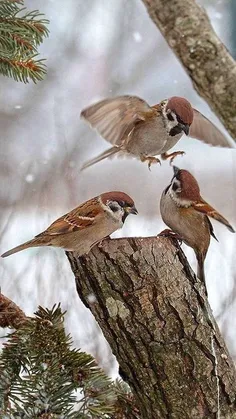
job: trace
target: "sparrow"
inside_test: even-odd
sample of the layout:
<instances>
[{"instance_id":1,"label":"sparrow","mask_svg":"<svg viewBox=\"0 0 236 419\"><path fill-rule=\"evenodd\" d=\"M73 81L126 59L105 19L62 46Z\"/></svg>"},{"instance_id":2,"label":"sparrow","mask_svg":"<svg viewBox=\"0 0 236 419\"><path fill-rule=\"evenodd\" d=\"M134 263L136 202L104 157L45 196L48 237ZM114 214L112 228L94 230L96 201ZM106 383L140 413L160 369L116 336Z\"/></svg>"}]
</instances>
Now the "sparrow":
<instances>
[{"instance_id":1,"label":"sparrow","mask_svg":"<svg viewBox=\"0 0 236 419\"><path fill-rule=\"evenodd\" d=\"M186 154L182 151L178 151L168 154L167 152L179 141L183 134L193 137L211 145L231 148L232 146L224 135L205 117L198 111L192 107L188 100L184 98L175 96L164 100L153 106L149 106L147 102L139 97L126 95L118 97L105 99L81 111L81 118L88 122L102 137L113 145L113 146L93 159L88 161L83 165L82 170L102 160L115 154L120 155L124 153L129 154L138 158L143 162L147 160L149 169L152 163L160 163L160 159L153 156L160 155L163 160L170 158L170 163L178 155Z\"/></svg>"},{"instance_id":2,"label":"sparrow","mask_svg":"<svg viewBox=\"0 0 236 419\"><path fill-rule=\"evenodd\" d=\"M130 196L122 192L116 191L104 193L87 201L55 221L44 231L31 240L24 243L2 254L2 257L6 257L23 250L31 247L48 246L60 247L66 250L78 252L78 257L89 252L92 247L117 230L122 227L128 215L138 213L133 201Z\"/></svg>"},{"instance_id":3,"label":"sparrow","mask_svg":"<svg viewBox=\"0 0 236 419\"><path fill-rule=\"evenodd\" d=\"M198 264L197 276L205 285L205 280L204 263L209 246L211 236L217 240L209 216L223 224L233 233L236 232L226 219L204 200L200 194L200 189L197 181L189 171L177 168L173 166L174 175L170 183L163 192L160 201L160 210L162 218L165 223L180 239L194 250ZM171 230L169 235L172 236Z\"/></svg>"}]
</instances>

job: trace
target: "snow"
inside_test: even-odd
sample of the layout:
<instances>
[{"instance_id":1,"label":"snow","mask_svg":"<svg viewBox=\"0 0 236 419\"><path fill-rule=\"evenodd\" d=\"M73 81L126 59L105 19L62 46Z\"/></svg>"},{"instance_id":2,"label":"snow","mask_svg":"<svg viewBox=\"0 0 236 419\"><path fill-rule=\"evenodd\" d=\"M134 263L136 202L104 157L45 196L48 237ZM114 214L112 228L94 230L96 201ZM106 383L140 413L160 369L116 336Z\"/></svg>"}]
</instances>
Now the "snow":
<instances>
[{"instance_id":1,"label":"snow","mask_svg":"<svg viewBox=\"0 0 236 419\"><path fill-rule=\"evenodd\" d=\"M25 180L27 183L33 183L35 179L35 176L34 175L29 173L29 174L26 175Z\"/></svg>"}]
</instances>

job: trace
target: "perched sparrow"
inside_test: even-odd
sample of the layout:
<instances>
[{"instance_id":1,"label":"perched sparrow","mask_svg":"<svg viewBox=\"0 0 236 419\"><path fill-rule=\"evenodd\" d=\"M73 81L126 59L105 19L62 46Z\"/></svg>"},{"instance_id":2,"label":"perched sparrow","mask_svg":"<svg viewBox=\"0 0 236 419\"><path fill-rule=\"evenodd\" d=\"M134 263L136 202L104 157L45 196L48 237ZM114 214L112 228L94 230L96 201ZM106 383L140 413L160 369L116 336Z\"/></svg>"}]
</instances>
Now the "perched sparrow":
<instances>
[{"instance_id":1,"label":"perched sparrow","mask_svg":"<svg viewBox=\"0 0 236 419\"><path fill-rule=\"evenodd\" d=\"M183 150L167 154L167 153L180 139L184 133L214 146L232 147L222 133L205 117L199 112L192 108L191 104L185 99L180 97L174 97L164 100L158 104L150 107L144 100L134 96L126 95L101 101L85 109L81 113L81 117L85 119L104 139L115 145L98 156L83 165L82 169L86 168L102 160L115 154L129 153L143 161L147 161L149 166L155 162L161 161L153 156L160 155L164 159L170 158L172 162L175 156L184 154Z\"/></svg>"},{"instance_id":2,"label":"perched sparrow","mask_svg":"<svg viewBox=\"0 0 236 419\"><path fill-rule=\"evenodd\" d=\"M169 186L163 191L160 203L160 208L162 219L169 228L189 246L193 248L198 262L198 271L197 275L201 280L205 282L204 267L204 263L210 242L210 236L212 236L217 240L214 234L212 225L208 217L211 217L225 225L231 232L235 232L233 228L226 219L205 201L201 198L199 186L195 178L186 170L181 170L174 166L174 175Z\"/></svg>"},{"instance_id":3,"label":"perched sparrow","mask_svg":"<svg viewBox=\"0 0 236 419\"><path fill-rule=\"evenodd\" d=\"M61 217L54 222L43 232L38 235L33 239L8 251L1 256L5 257L30 247L47 246L51 246L60 247L67 250L78 252L79 256L89 252L92 247L106 237L122 227L126 217L130 214L137 214L137 211L131 198L123 192L114 191L101 194L100 196L90 199L65 215Z\"/></svg>"}]
</instances>

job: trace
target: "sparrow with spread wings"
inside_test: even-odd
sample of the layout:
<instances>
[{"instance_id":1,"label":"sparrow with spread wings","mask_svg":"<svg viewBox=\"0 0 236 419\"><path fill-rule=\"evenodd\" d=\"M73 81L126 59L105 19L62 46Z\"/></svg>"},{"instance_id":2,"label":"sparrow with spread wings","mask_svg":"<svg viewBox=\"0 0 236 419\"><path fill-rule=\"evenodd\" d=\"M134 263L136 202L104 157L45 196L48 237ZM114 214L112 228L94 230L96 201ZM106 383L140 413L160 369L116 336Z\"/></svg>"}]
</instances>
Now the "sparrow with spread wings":
<instances>
[{"instance_id":1,"label":"sparrow with spread wings","mask_svg":"<svg viewBox=\"0 0 236 419\"><path fill-rule=\"evenodd\" d=\"M166 153L179 141L183 134L193 137L211 145L231 148L232 146L227 139L210 120L205 117L198 111L192 107L187 99L179 97L172 97L163 101L158 104L150 107L148 103L139 97L127 95L103 100L85 109L81 113L81 117L90 124L92 128L96 129L102 137L113 145L112 147L83 165L82 170L108 157L127 153L138 158L142 161L148 161L148 166L161 161L155 156L160 155L162 159L171 159L171 162L178 155L183 155L184 151L179 151Z\"/></svg>"}]
</instances>

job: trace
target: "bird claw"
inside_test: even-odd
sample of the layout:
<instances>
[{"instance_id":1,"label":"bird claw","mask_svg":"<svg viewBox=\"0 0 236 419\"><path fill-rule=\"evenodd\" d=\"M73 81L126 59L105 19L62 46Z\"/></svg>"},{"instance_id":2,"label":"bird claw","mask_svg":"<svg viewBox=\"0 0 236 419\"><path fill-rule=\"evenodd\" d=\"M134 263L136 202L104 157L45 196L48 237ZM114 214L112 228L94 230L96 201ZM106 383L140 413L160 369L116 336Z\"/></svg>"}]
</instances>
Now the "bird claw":
<instances>
[{"instance_id":1,"label":"bird claw","mask_svg":"<svg viewBox=\"0 0 236 419\"><path fill-rule=\"evenodd\" d=\"M159 158L151 156L142 156L141 159L142 162L148 162L148 169L150 170L152 169L150 169L152 164L157 164L158 162L161 166L161 162Z\"/></svg>"},{"instance_id":2,"label":"bird claw","mask_svg":"<svg viewBox=\"0 0 236 419\"><path fill-rule=\"evenodd\" d=\"M179 234L173 232L173 231L169 229L165 229L156 236L161 237L166 237L171 238L176 240L182 244L182 239Z\"/></svg>"},{"instance_id":3,"label":"bird claw","mask_svg":"<svg viewBox=\"0 0 236 419\"><path fill-rule=\"evenodd\" d=\"M107 236L97 242L97 244L98 248L102 248L103 246L103 244L104 240L110 238L110 237L108 234Z\"/></svg>"},{"instance_id":4,"label":"bird claw","mask_svg":"<svg viewBox=\"0 0 236 419\"><path fill-rule=\"evenodd\" d=\"M183 151L175 151L177 152L173 152L169 154L165 153L161 154L162 159L165 160L166 160L170 158L170 165L172 164L174 159L179 155L183 156L186 153Z\"/></svg>"}]
</instances>

